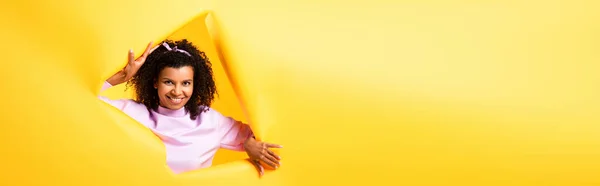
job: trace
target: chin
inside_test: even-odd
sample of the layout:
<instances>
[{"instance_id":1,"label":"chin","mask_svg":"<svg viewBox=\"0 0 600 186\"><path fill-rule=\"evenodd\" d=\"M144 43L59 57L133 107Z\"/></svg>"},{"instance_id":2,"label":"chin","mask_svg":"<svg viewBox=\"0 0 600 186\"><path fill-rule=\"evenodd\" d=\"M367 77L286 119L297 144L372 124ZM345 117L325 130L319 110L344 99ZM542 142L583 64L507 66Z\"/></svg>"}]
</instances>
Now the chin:
<instances>
[{"instance_id":1,"label":"chin","mask_svg":"<svg viewBox=\"0 0 600 186\"><path fill-rule=\"evenodd\" d=\"M168 109L173 110L177 110L181 109L185 107L185 104L179 105L174 105L164 104L160 104L160 106L161 106Z\"/></svg>"},{"instance_id":2,"label":"chin","mask_svg":"<svg viewBox=\"0 0 600 186\"><path fill-rule=\"evenodd\" d=\"M166 108L173 110L178 110L184 107L185 106L181 106L175 107L176 106L173 106L169 107Z\"/></svg>"},{"instance_id":3,"label":"chin","mask_svg":"<svg viewBox=\"0 0 600 186\"><path fill-rule=\"evenodd\" d=\"M171 105L170 105L167 107L168 109L177 110L185 107L185 104L179 106Z\"/></svg>"}]
</instances>

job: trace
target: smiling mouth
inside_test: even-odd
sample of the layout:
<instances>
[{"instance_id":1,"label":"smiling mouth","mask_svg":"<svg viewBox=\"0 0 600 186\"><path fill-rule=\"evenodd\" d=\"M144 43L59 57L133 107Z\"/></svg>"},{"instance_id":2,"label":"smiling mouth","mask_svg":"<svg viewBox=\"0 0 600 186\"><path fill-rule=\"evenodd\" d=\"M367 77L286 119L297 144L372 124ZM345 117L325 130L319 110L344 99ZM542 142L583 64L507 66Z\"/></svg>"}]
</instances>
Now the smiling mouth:
<instances>
[{"instance_id":1,"label":"smiling mouth","mask_svg":"<svg viewBox=\"0 0 600 186\"><path fill-rule=\"evenodd\" d=\"M174 104L178 104L182 102L185 97L179 98L173 98L169 96L165 96L169 99L170 102Z\"/></svg>"}]
</instances>

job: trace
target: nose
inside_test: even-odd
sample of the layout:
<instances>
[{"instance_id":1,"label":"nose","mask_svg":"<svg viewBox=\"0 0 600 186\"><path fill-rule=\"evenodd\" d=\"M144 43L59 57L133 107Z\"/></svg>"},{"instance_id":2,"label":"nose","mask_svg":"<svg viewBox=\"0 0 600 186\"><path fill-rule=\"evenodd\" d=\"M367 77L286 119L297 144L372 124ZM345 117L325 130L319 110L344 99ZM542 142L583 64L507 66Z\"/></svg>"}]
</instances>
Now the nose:
<instances>
[{"instance_id":1,"label":"nose","mask_svg":"<svg viewBox=\"0 0 600 186\"><path fill-rule=\"evenodd\" d=\"M182 94L182 90L181 86L176 86L171 90L171 94L176 95L177 95L177 96Z\"/></svg>"}]
</instances>

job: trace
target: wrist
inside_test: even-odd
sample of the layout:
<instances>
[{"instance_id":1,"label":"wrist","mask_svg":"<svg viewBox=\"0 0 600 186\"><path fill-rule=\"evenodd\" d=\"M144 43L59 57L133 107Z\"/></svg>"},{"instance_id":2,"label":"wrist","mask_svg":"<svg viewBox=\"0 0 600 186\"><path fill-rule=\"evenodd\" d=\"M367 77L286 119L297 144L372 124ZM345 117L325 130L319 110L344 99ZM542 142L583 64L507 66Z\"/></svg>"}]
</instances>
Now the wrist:
<instances>
[{"instance_id":1,"label":"wrist","mask_svg":"<svg viewBox=\"0 0 600 186\"><path fill-rule=\"evenodd\" d=\"M123 83L122 77L121 79L119 73L116 74L107 79L106 82L107 82L113 86L119 85L119 84Z\"/></svg>"},{"instance_id":2,"label":"wrist","mask_svg":"<svg viewBox=\"0 0 600 186\"><path fill-rule=\"evenodd\" d=\"M105 81L112 86L118 85L117 84L114 80L108 79Z\"/></svg>"},{"instance_id":3,"label":"wrist","mask_svg":"<svg viewBox=\"0 0 600 186\"><path fill-rule=\"evenodd\" d=\"M250 136L245 140L243 146L244 144L244 148L245 147L250 144L254 142L256 142L255 136L253 135Z\"/></svg>"}]
</instances>

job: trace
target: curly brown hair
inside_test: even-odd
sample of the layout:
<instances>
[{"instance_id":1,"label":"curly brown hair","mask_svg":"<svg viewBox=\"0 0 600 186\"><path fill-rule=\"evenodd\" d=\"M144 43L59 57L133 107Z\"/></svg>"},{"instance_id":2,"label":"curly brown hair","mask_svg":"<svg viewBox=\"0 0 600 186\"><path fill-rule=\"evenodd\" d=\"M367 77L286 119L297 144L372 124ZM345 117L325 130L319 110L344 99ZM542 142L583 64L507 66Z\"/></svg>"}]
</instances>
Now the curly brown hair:
<instances>
[{"instance_id":1,"label":"curly brown hair","mask_svg":"<svg viewBox=\"0 0 600 186\"><path fill-rule=\"evenodd\" d=\"M165 42L172 48L176 47L189 53L191 57L182 52L170 51L165 47L161 45L149 54L145 62L134 76L127 83L128 87L134 86L135 92L135 101L144 104L148 109L156 110L159 105L159 100L158 93L154 87L156 81L160 72L166 67L179 68L189 66L193 68L194 74L193 92L191 97L184 107L190 114L190 119L194 120L200 114L208 109L217 94L216 87L210 62L205 53L199 50L190 42L185 39L177 41L165 40Z\"/></svg>"}]
</instances>

